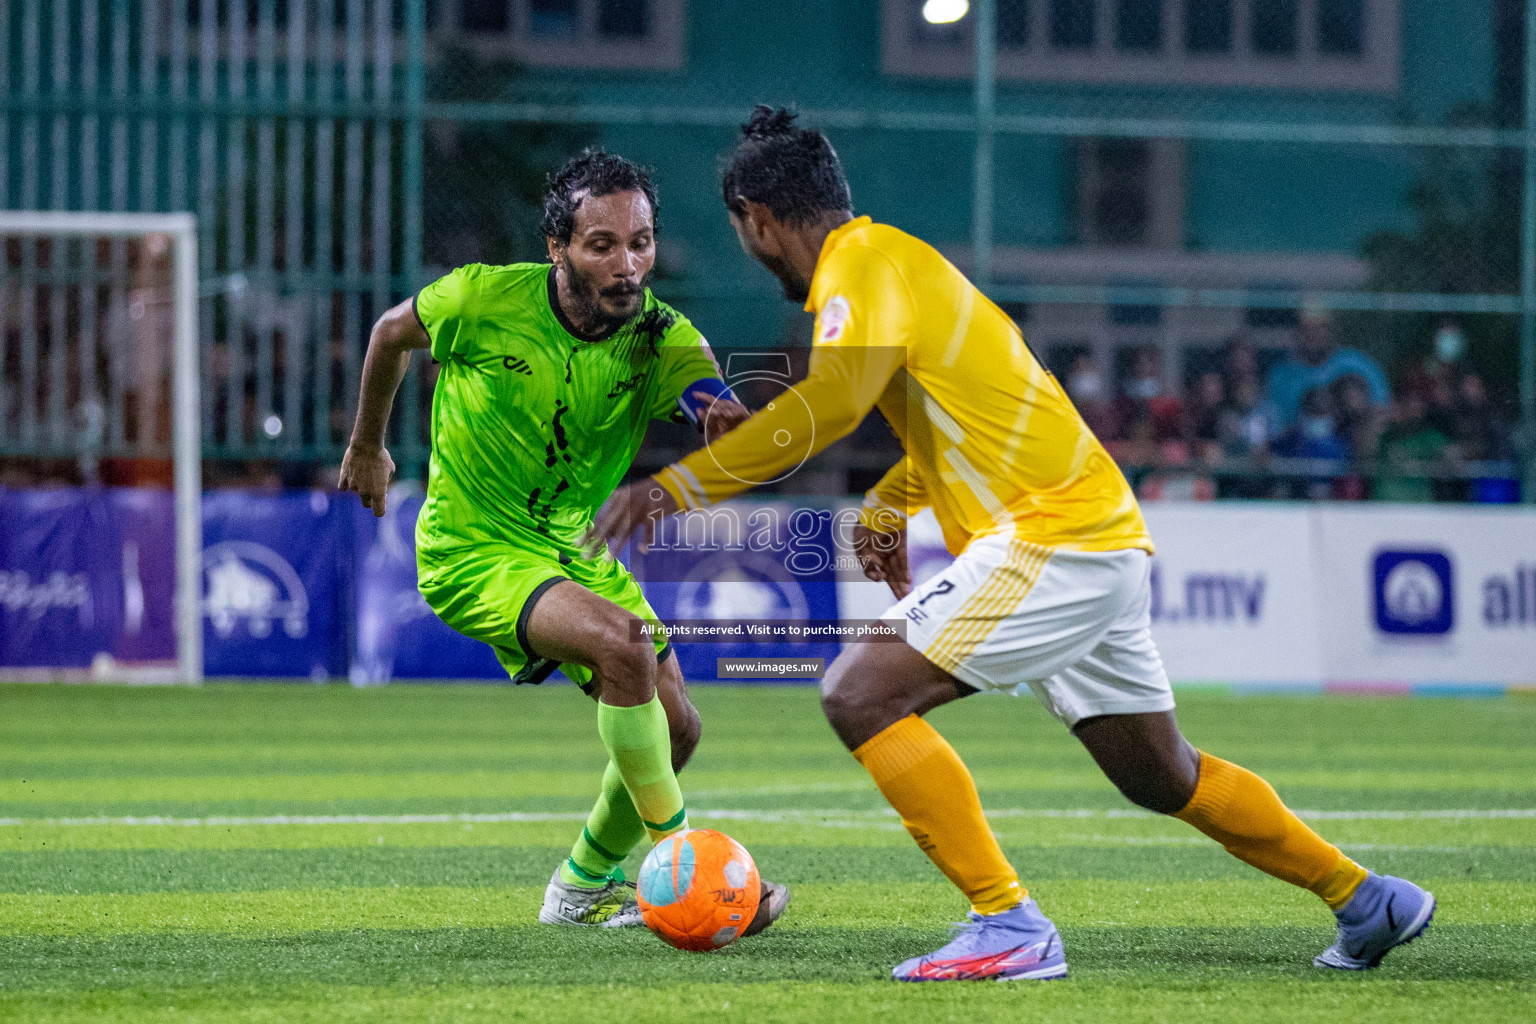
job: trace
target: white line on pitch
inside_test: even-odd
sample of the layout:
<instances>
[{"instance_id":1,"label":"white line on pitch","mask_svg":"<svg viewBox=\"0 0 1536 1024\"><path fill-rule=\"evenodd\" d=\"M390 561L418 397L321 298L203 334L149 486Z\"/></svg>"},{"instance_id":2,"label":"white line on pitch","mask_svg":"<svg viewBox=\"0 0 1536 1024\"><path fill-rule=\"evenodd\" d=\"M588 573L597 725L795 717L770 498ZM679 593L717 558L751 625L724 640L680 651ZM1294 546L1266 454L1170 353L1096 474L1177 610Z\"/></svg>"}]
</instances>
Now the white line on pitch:
<instances>
[{"instance_id":1,"label":"white line on pitch","mask_svg":"<svg viewBox=\"0 0 1536 1024\"><path fill-rule=\"evenodd\" d=\"M160 816L27 818L0 818L0 827L55 827L118 826L205 827L531 823L586 820L587 812L503 812L378 815L286 815L187 817ZM762 823L796 823L843 827L859 827L889 823L896 813L889 808L874 810L827 809L823 810L787 809L781 810L701 809L691 812L697 819L734 820ZM1319 820L1529 819L1536 818L1536 809L1443 809L1419 810L1297 811L1300 817ZM1041 809L1007 808L987 812L990 818L1042 818L1087 819L1152 818L1159 815L1132 809Z\"/></svg>"}]
</instances>

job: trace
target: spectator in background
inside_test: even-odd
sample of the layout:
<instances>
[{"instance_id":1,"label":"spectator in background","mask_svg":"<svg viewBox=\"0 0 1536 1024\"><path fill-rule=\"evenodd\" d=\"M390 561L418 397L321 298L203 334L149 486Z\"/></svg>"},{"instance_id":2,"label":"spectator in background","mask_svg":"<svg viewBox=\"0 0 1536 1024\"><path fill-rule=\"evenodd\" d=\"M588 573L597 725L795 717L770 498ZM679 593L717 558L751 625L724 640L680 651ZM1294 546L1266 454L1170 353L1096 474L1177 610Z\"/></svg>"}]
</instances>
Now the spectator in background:
<instances>
[{"instance_id":1,"label":"spectator in background","mask_svg":"<svg viewBox=\"0 0 1536 1024\"><path fill-rule=\"evenodd\" d=\"M1459 380L1451 435L1459 457L1473 464L1509 460L1515 456L1511 429L1489 398L1483 379L1475 373L1465 373ZM1511 475L1477 475L1469 479L1460 498L1479 503L1513 503L1519 501L1520 487L1518 479ZM1474 465L1466 468L1485 473L1489 467Z\"/></svg>"},{"instance_id":2,"label":"spectator in background","mask_svg":"<svg viewBox=\"0 0 1536 1024\"><path fill-rule=\"evenodd\" d=\"M1226 382L1228 395L1233 394L1233 388L1237 381L1249 378L1259 379L1259 368L1258 355L1248 337L1243 334L1236 334L1229 338L1222 352L1222 372Z\"/></svg>"},{"instance_id":3,"label":"spectator in background","mask_svg":"<svg viewBox=\"0 0 1536 1024\"><path fill-rule=\"evenodd\" d=\"M1348 446L1349 457L1357 461L1373 459L1377 455L1381 432L1387 423L1387 410L1373 404L1368 383L1358 375L1352 374L1335 381L1331 389L1338 420L1338 433Z\"/></svg>"},{"instance_id":4,"label":"spectator in background","mask_svg":"<svg viewBox=\"0 0 1536 1024\"><path fill-rule=\"evenodd\" d=\"M1452 415L1452 438L1458 447L1460 457L1469 461L1480 462L1508 459L1512 456L1511 431L1489 399L1484 381L1477 373L1466 373L1459 379Z\"/></svg>"},{"instance_id":5,"label":"spectator in background","mask_svg":"<svg viewBox=\"0 0 1536 1024\"><path fill-rule=\"evenodd\" d=\"M1087 353L1077 357L1067 375L1065 388L1071 400L1095 435L1104 442L1117 437L1118 425L1110 398L1109 389L1094 359Z\"/></svg>"},{"instance_id":6,"label":"spectator in background","mask_svg":"<svg viewBox=\"0 0 1536 1024\"><path fill-rule=\"evenodd\" d=\"M1145 420L1150 426L1153 440L1160 442L1180 439L1182 432L1184 408L1180 397L1165 386L1162 378L1160 353L1156 347L1148 345L1137 351L1131 374L1122 384L1122 392L1116 401L1114 411L1118 422L1129 439L1131 426Z\"/></svg>"},{"instance_id":7,"label":"spectator in background","mask_svg":"<svg viewBox=\"0 0 1536 1024\"><path fill-rule=\"evenodd\" d=\"M1426 414L1443 432L1452 433L1457 415L1457 384L1465 371L1466 338L1456 320L1447 318L1440 321L1436 329L1431 351L1424 359L1413 365L1405 376L1400 390L1419 394L1426 402Z\"/></svg>"},{"instance_id":8,"label":"spectator in background","mask_svg":"<svg viewBox=\"0 0 1536 1024\"><path fill-rule=\"evenodd\" d=\"M1387 423L1387 411L1372 404L1368 385L1361 377L1352 374L1337 380L1331 388L1338 419L1338 436L1346 443L1349 458L1356 468L1353 473L1335 480L1334 497L1349 500L1363 500L1369 496L1368 481L1359 468L1360 463L1373 461L1378 456L1381 433Z\"/></svg>"},{"instance_id":9,"label":"spectator in background","mask_svg":"<svg viewBox=\"0 0 1536 1024\"><path fill-rule=\"evenodd\" d=\"M1242 470L1219 478L1217 484L1219 496L1226 498L1261 498L1270 496L1269 480L1257 474L1264 470L1270 445L1279 433L1276 415L1264 399L1257 376L1251 372L1230 381L1217 424L1219 450L1225 459L1240 464L1234 468Z\"/></svg>"},{"instance_id":10,"label":"spectator in background","mask_svg":"<svg viewBox=\"0 0 1536 1024\"><path fill-rule=\"evenodd\" d=\"M1356 349L1338 347L1333 317L1328 311L1314 308L1302 309L1294 354L1270 370L1267 393L1285 428L1295 425L1304 395L1317 388L1327 388L1342 377L1356 374L1365 382L1373 405L1386 408L1391 400L1391 391L1386 377L1380 366L1366 354Z\"/></svg>"},{"instance_id":11,"label":"spectator in background","mask_svg":"<svg viewBox=\"0 0 1536 1024\"><path fill-rule=\"evenodd\" d=\"M1376 500L1403 502L1429 502L1435 499L1432 472L1435 464L1443 462L1450 453L1451 441L1428 417L1426 402L1422 394L1410 390L1394 402L1391 422L1383 434L1380 445L1381 461L1374 491Z\"/></svg>"},{"instance_id":12,"label":"spectator in background","mask_svg":"<svg viewBox=\"0 0 1536 1024\"><path fill-rule=\"evenodd\" d=\"M1221 411L1218 423L1218 435L1223 455L1233 459L1250 459L1266 452L1279 433L1278 415L1264 399L1256 377L1239 378L1233 383Z\"/></svg>"},{"instance_id":13,"label":"spectator in background","mask_svg":"<svg viewBox=\"0 0 1536 1024\"><path fill-rule=\"evenodd\" d=\"M1226 389L1223 375L1215 371L1207 371L1197 378L1188 406L1187 419L1188 438L1203 456L1213 454L1219 445L1221 419L1226 402Z\"/></svg>"},{"instance_id":14,"label":"spectator in background","mask_svg":"<svg viewBox=\"0 0 1536 1024\"><path fill-rule=\"evenodd\" d=\"M1296 423L1273 444L1275 454L1288 458L1342 464L1348 460L1350 453L1348 444L1339 436L1332 392L1328 387L1316 387L1304 394ZM1285 487L1289 497L1322 500L1334 496L1333 481L1336 474L1320 466L1318 471L1309 476L1292 478Z\"/></svg>"}]
</instances>

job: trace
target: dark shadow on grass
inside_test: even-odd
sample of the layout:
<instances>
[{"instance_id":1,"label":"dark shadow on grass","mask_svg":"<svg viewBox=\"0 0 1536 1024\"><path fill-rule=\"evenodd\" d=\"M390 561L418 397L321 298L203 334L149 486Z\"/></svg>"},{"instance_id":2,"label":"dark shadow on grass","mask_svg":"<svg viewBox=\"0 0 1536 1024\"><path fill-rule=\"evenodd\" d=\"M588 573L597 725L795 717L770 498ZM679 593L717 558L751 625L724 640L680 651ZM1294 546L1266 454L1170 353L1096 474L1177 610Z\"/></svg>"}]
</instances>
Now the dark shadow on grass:
<instances>
[{"instance_id":1,"label":"dark shadow on grass","mask_svg":"<svg viewBox=\"0 0 1536 1024\"><path fill-rule=\"evenodd\" d=\"M305 985L411 986L452 985L589 985L601 980L652 985L761 982L780 980L851 982L884 979L893 963L939 946L946 936L940 929L789 928L770 932L714 954L678 953L641 931L610 932L530 926L517 928L323 932L274 937L143 935L105 937L9 936L0 940L7 990L62 993L110 989L195 989L273 994ZM1311 959L1330 939L1323 930L1287 928L1100 928L1065 929L1064 938L1074 978L1146 985L1182 985L1226 979L1315 979L1338 976L1311 967ZM1536 958L1536 925L1510 926L1435 926L1419 943L1394 953L1370 978L1424 981L1528 981Z\"/></svg>"}]
</instances>

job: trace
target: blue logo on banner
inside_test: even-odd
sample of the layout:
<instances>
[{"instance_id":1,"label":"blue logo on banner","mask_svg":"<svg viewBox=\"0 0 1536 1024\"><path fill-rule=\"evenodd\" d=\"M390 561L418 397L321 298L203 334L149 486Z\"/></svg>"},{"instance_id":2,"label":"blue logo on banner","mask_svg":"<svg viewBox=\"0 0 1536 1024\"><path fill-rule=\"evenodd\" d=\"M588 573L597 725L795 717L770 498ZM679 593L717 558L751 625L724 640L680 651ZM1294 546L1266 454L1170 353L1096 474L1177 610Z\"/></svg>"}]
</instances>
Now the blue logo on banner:
<instances>
[{"instance_id":1,"label":"blue logo on banner","mask_svg":"<svg viewBox=\"0 0 1536 1024\"><path fill-rule=\"evenodd\" d=\"M292 677L319 679L346 675L348 657L346 619L348 613L339 548L344 527L340 510L327 494L317 491L267 495L215 490L203 495L204 547L202 561L205 672L210 676Z\"/></svg>"},{"instance_id":2,"label":"blue logo on banner","mask_svg":"<svg viewBox=\"0 0 1536 1024\"><path fill-rule=\"evenodd\" d=\"M1437 550L1384 550L1377 553L1374 563L1375 618L1378 629L1387 634L1430 636L1448 634L1454 626L1454 592L1452 564L1447 554Z\"/></svg>"}]
</instances>

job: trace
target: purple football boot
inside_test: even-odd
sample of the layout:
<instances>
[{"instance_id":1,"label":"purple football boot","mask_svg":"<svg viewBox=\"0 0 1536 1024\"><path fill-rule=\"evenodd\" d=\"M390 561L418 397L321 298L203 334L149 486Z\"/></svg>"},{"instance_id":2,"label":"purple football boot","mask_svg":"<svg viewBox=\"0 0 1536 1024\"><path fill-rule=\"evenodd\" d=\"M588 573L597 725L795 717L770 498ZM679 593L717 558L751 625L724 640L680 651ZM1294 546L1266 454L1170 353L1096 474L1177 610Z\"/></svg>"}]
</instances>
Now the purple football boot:
<instances>
[{"instance_id":1,"label":"purple football boot","mask_svg":"<svg viewBox=\"0 0 1536 1024\"><path fill-rule=\"evenodd\" d=\"M893 969L892 976L897 981L1013 980L1065 978L1067 970L1062 941L1054 924L1042 914L1032 898L1000 914L982 915L972 912L951 941L932 953L905 961Z\"/></svg>"},{"instance_id":2,"label":"purple football boot","mask_svg":"<svg viewBox=\"0 0 1536 1024\"><path fill-rule=\"evenodd\" d=\"M1432 894L1408 881L1391 876L1381 876L1371 872L1347 904L1337 912L1338 936L1334 944L1314 959L1315 966L1346 970L1364 970L1376 967L1388 951L1416 939L1428 926L1437 905Z\"/></svg>"}]
</instances>

